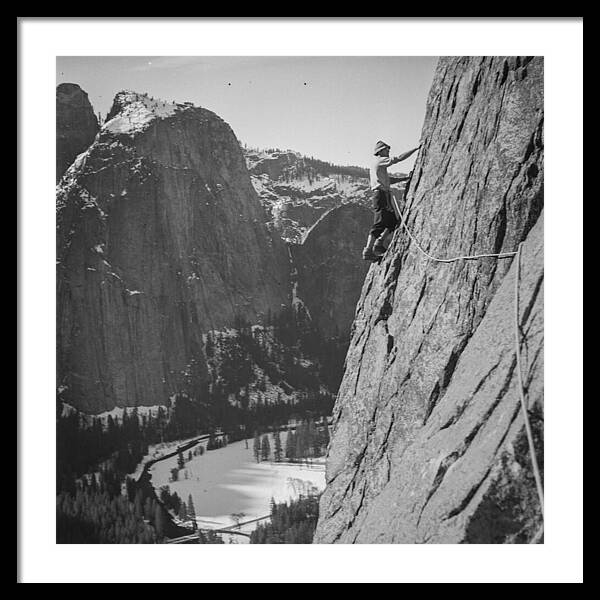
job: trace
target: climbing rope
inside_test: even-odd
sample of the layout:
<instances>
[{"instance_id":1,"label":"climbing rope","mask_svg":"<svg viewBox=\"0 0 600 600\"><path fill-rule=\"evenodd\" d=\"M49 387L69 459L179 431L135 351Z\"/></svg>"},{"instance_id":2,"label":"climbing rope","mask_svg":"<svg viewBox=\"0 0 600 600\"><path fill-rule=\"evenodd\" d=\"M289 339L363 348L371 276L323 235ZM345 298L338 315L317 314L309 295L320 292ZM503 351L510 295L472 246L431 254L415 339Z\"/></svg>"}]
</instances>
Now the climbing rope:
<instances>
[{"instance_id":1,"label":"climbing rope","mask_svg":"<svg viewBox=\"0 0 600 600\"><path fill-rule=\"evenodd\" d=\"M516 266L514 296L515 300L514 305L514 325L517 368L521 407L523 412L526 432L530 453L530 455L543 521L544 517L544 490L536 453L532 430L529 417L528 403L525 397L521 361L521 348L519 317L519 295L520 265L523 242L519 243L516 258ZM536 540L541 533L540 531L536 536Z\"/></svg>"},{"instance_id":2,"label":"climbing rope","mask_svg":"<svg viewBox=\"0 0 600 600\"><path fill-rule=\"evenodd\" d=\"M392 196L394 206L404 228L411 239L422 253L431 260L442 263L450 263L462 260L473 260L485 258L507 258L515 256L518 252L511 252L491 254L464 255L451 258L437 258L429 254L421 245L412 233L407 224L404 216L398 207L397 200Z\"/></svg>"},{"instance_id":3,"label":"climbing rope","mask_svg":"<svg viewBox=\"0 0 600 600\"><path fill-rule=\"evenodd\" d=\"M442 263L451 263L462 260L472 260L484 258L503 258L516 257L516 266L514 296L514 326L518 384L521 408L523 415L531 462L538 495L543 522L544 516L544 493L542 480L536 453L525 392L523 381L521 359L521 348L519 318L519 288L521 253L523 242L520 242L516 252L496 253L457 256L452 258L437 258L429 254L421 245L412 233L406 222L405 216L400 210L396 199L391 195L395 210L400 219L402 225L410 238L424 255L431 260ZM542 527L531 542L536 544L543 532L543 523Z\"/></svg>"}]
</instances>

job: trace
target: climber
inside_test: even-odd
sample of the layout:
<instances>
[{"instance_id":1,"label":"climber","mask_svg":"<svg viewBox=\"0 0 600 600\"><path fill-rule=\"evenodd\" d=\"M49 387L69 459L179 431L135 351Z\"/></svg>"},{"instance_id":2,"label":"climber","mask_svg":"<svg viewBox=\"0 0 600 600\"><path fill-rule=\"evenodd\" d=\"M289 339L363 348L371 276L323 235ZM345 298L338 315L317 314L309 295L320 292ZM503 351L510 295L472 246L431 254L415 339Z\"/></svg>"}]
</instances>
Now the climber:
<instances>
[{"instance_id":1,"label":"climber","mask_svg":"<svg viewBox=\"0 0 600 600\"><path fill-rule=\"evenodd\" d=\"M370 169L370 188L372 207L374 214L374 223L369 233L366 247L363 249L362 258L366 260L374 261L379 259L384 253L386 249L386 240L398 225L398 220L392 205L390 185L408 180L411 176L391 177L387 171L388 167L406 159L419 149L420 145L396 157L390 157L390 145L382 141L377 141L374 151L375 158Z\"/></svg>"}]
</instances>

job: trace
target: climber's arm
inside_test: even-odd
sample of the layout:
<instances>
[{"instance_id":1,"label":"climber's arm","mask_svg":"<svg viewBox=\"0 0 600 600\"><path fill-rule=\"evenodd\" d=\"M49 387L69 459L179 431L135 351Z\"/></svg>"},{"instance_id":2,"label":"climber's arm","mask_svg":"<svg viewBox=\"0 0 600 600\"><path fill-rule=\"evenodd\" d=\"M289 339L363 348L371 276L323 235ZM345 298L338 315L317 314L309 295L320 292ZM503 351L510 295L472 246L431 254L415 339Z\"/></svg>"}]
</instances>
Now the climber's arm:
<instances>
[{"instance_id":1,"label":"climber's arm","mask_svg":"<svg viewBox=\"0 0 600 600\"><path fill-rule=\"evenodd\" d=\"M391 159L393 164L400 162L408 158L409 157L420 148L420 144L419 146L395 157Z\"/></svg>"},{"instance_id":2,"label":"climber's arm","mask_svg":"<svg viewBox=\"0 0 600 600\"><path fill-rule=\"evenodd\" d=\"M405 176L396 177L394 176L390 176L389 180L391 185L402 182L407 181L410 179L410 175L403 175Z\"/></svg>"}]
</instances>

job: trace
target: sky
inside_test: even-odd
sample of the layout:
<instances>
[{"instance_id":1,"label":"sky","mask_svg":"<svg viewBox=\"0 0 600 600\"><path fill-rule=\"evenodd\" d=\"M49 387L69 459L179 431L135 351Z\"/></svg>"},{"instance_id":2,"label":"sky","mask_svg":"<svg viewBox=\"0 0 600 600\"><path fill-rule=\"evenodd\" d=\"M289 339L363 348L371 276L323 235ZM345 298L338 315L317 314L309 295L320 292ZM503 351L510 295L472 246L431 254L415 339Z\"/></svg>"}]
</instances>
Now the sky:
<instances>
[{"instance_id":1,"label":"sky","mask_svg":"<svg viewBox=\"0 0 600 600\"><path fill-rule=\"evenodd\" d=\"M106 115L116 93L124 89L144 92L167 101L190 102L215 112L230 125L241 142L253 147L291 149L335 164L369 166L375 141L381 139L392 145L392 154L402 152L418 145L429 89L438 57L155 57L129 56L125 57L57 57L57 83L69 82L79 84L88 94L95 111ZM402 172L410 169L416 155L402 164Z\"/></svg>"}]
</instances>

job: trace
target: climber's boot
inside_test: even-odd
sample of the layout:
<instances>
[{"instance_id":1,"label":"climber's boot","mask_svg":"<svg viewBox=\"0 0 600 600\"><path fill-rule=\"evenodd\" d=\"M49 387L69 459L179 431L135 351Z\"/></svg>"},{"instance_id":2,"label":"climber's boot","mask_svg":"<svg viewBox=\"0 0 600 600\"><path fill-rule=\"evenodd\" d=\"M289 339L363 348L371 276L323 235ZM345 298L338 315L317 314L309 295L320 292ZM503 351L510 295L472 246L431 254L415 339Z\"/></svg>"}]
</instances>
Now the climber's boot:
<instances>
[{"instance_id":1,"label":"climber's boot","mask_svg":"<svg viewBox=\"0 0 600 600\"><path fill-rule=\"evenodd\" d=\"M372 261L377 261L380 257L376 254L373 251L373 250L367 247L363 249L362 256L363 260Z\"/></svg>"},{"instance_id":2,"label":"climber's boot","mask_svg":"<svg viewBox=\"0 0 600 600\"><path fill-rule=\"evenodd\" d=\"M373 247L373 251L377 256L381 257L385 253L387 249L382 240L377 240Z\"/></svg>"}]
</instances>

